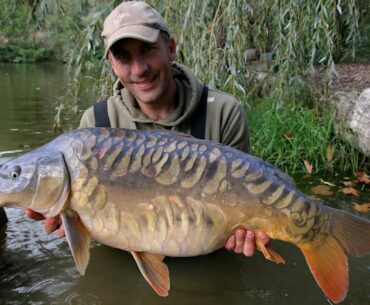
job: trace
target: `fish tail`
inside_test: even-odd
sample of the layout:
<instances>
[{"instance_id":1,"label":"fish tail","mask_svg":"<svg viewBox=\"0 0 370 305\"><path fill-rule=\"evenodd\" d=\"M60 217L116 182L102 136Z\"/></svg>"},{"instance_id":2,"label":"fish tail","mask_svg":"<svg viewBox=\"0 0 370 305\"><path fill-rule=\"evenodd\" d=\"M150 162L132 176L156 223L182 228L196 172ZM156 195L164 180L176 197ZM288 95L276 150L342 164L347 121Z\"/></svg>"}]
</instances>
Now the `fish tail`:
<instances>
[{"instance_id":1,"label":"fish tail","mask_svg":"<svg viewBox=\"0 0 370 305\"><path fill-rule=\"evenodd\" d=\"M347 294L349 282L347 255L351 254L356 256L370 253L370 222L356 216L343 211L328 208L328 212L329 230L319 243L314 242L298 244L305 257L307 263L317 283L329 299L335 303L343 301Z\"/></svg>"}]
</instances>

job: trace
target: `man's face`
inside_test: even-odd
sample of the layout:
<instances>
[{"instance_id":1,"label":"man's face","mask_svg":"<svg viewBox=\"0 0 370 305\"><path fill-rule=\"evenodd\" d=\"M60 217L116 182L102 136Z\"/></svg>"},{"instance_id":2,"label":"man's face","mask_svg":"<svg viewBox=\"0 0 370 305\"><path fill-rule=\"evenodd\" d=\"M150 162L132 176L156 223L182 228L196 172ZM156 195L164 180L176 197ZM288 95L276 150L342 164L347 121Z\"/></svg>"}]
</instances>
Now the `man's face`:
<instances>
[{"instance_id":1,"label":"man's face","mask_svg":"<svg viewBox=\"0 0 370 305\"><path fill-rule=\"evenodd\" d=\"M110 51L109 60L116 75L120 80L126 89L130 91L135 97L138 102L148 104L158 103L169 92L169 88L173 88L174 84L171 67L171 61L175 60L176 56L176 46L174 40L171 38L168 43L160 36L156 43L148 43L134 39L124 39L116 43L113 47L113 51Z\"/></svg>"}]
</instances>

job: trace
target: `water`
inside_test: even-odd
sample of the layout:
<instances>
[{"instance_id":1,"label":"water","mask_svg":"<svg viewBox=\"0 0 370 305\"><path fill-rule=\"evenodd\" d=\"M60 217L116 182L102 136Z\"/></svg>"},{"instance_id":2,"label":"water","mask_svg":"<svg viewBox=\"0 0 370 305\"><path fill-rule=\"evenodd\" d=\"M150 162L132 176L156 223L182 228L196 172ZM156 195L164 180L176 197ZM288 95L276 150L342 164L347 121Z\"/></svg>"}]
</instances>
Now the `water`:
<instances>
[{"instance_id":1,"label":"water","mask_svg":"<svg viewBox=\"0 0 370 305\"><path fill-rule=\"evenodd\" d=\"M158 297L146 283L129 253L93 243L91 247L91 258L85 276L81 277L76 270L65 238L59 238L54 234L46 235L41 223L28 219L21 210L6 209L9 220L6 230L0 230L0 305L32 304L109 305L169 304L173 305L190 304L225 304L237 305L242 304L265 305L288 304L315 305L329 303L316 284L299 250L292 245L280 242L273 242L271 246L286 259L287 265L276 265L267 261L258 253L251 259L222 250L206 256L191 258L165 258L170 270L171 284L170 296L166 298ZM5 158L37 147L55 137L51 129L56 99L62 92L65 79L63 65L0 65L0 119L2 123L0 127L0 158ZM342 304L361 305L370 304L370 257L350 258L350 287L348 297ZM348 210L352 198L340 196L337 192L335 197L329 198L329 203ZM308 191L311 180L300 179L300 186ZM358 200L369 202L369 192L365 190Z\"/></svg>"}]
</instances>

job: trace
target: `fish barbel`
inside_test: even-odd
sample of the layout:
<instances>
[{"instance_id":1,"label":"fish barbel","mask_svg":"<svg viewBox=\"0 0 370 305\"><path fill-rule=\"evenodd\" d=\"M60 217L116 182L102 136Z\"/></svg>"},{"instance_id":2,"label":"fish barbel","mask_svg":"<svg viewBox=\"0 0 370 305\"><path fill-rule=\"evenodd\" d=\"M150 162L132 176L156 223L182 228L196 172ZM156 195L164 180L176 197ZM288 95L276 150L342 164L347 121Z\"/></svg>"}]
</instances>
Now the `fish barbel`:
<instances>
[{"instance_id":1,"label":"fish barbel","mask_svg":"<svg viewBox=\"0 0 370 305\"><path fill-rule=\"evenodd\" d=\"M83 275L88 264L90 237L109 246L129 251L133 256L142 274L155 291L162 296L168 295L170 284L168 268L163 261L165 256L181 257L207 254L224 246L227 238L239 227L265 231L271 238L293 243L300 248L316 281L328 298L337 304L344 299L348 289L348 278L347 255L362 255L370 252L370 222L349 213L331 208L312 200L295 188L292 178L271 165L257 158L227 146L194 138L177 133L161 131L142 131L102 128L88 128L68 132L39 148L7 162L0 169L0 206L12 206L31 209L47 216L61 215L67 239L78 270ZM279 254L257 242L257 246L266 258L278 263L285 262Z\"/></svg>"}]
</instances>

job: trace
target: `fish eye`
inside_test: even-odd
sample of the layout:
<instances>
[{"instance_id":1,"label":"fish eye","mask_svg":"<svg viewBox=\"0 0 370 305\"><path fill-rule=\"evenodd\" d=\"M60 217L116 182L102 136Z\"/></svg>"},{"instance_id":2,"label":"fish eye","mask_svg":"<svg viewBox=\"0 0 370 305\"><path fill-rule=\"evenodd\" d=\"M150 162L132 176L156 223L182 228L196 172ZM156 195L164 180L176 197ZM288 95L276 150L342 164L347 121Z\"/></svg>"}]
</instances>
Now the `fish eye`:
<instances>
[{"instance_id":1,"label":"fish eye","mask_svg":"<svg viewBox=\"0 0 370 305\"><path fill-rule=\"evenodd\" d=\"M21 168L19 166L15 166L11 171L10 176L12 180L13 178L13 180L18 178L21 172Z\"/></svg>"}]
</instances>

